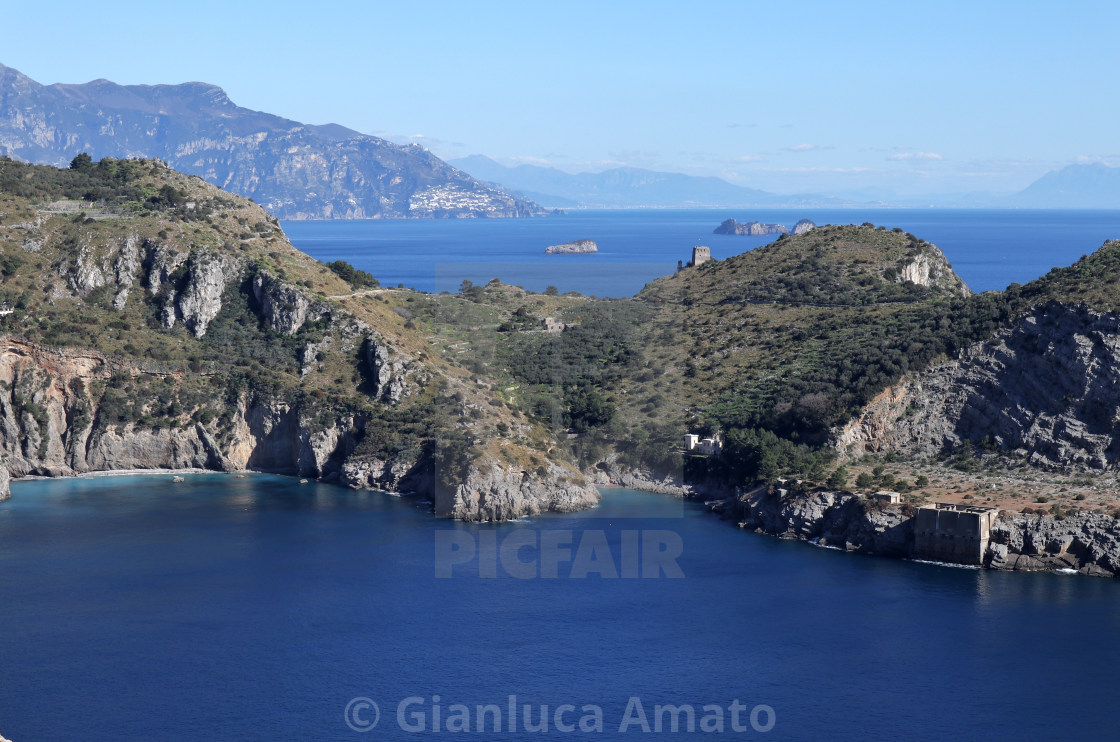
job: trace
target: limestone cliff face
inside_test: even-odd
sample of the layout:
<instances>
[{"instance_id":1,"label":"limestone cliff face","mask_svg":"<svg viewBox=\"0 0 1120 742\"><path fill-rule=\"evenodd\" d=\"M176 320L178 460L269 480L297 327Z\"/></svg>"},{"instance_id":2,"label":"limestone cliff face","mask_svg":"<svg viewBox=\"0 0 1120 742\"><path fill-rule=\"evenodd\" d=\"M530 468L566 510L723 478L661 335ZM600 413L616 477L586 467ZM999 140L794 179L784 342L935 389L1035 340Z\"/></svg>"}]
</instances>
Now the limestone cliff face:
<instances>
[{"instance_id":1,"label":"limestone cliff face","mask_svg":"<svg viewBox=\"0 0 1120 742\"><path fill-rule=\"evenodd\" d=\"M1120 521L1109 515L1097 513L1078 513L1059 519L1051 515L1002 512L994 525L986 563L992 568L1010 570L1075 570L1085 574L1099 576L1115 576L1120 574Z\"/></svg>"},{"instance_id":2,"label":"limestone cliff face","mask_svg":"<svg viewBox=\"0 0 1120 742\"><path fill-rule=\"evenodd\" d=\"M8 499L11 497L10 488L10 474L6 466L0 465L0 502Z\"/></svg>"},{"instance_id":3,"label":"limestone cliff face","mask_svg":"<svg viewBox=\"0 0 1120 742\"><path fill-rule=\"evenodd\" d=\"M896 266L893 280L897 283L911 282L916 285L940 290L946 293L963 297L970 296L972 292L954 272L951 265L940 249L928 243L919 243L914 251Z\"/></svg>"},{"instance_id":4,"label":"limestone cliff face","mask_svg":"<svg viewBox=\"0 0 1120 742\"><path fill-rule=\"evenodd\" d=\"M254 276L252 288L268 326L274 331L286 334L294 334L308 321L314 322L330 314L330 307L322 302L313 302L301 291L266 273L259 273Z\"/></svg>"},{"instance_id":5,"label":"limestone cliff face","mask_svg":"<svg viewBox=\"0 0 1120 742\"><path fill-rule=\"evenodd\" d=\"M794 226L792 230L792 235L797 236L808 232L816 228L816 224L812 221L808 219L800 219Z\"/></svg>"},{"instance_id":6,"label":"limestone cliff face","mask_svg":"<svg viewBox=\"0 0 1120 742\"><path fill-rule=\"evenodd\" d=\"M583 479L578 473L555 464L549 464L547 477L519 469L494 459L472 464L463 482L453 487L436 487L434 503L436 514L465 521L500 521L547 512L573 512L596 505L601 498L594 486L578 482Z\"/></svg>"},{"instance_id":7,"label":"limestone cliff face","mask_svg":"<svg viewBox=\"0 0 1120 742\"><path fill-rule=\"evenodd\" d=\"M15 476L31 474L62 476L97 471L160 468L199 468L223 471L254 469L330 479L339 479L344 465L367 421L353 416L340 416L327 424L303 414L298 407L282 402L242 399L235 410L229 428L190 422L153 428L132 424L110 424L101 419L99 403L89 391L94 384L108 384L122 375L173 376L179 372L154 366L140 367L92 352L51 350L9 338L0 339L0 453Z\"/></svg>"},{"instance_id":8,"label":"limestone cliff face","mask_svg":"<svg viewBox=\"0 0 1120 742\"><path fill-rule=\"evenodd\" d=\"M369 369L373 387L371 396L394 406L410 393L415 384L410 382L410 377L416 377L417 365L412 357L393 349L380 338L375 335L370 335L365 339L364 350L365 359Z\"/></svg>"},{"instance_id":9,"label":"limestone cliff face","mask_svg":"<svg viewBox=\"0 0 1120 742\"><path fill-rule=\"evenodd\" d=\"M866 452L895 451L921 457L934 456L966 443L986 440L1043 468L1064 470L1107 469L1120 462L1120 316L1090 311L1084 307L1052 303L1033 309L1012 326L999 331L986 342L972 345L957 360L929 369L882 393L857 418L837 432L838 447L852 456Z\"/></svg>"},{"instance_id":10,"label":"limestone cliff face","mask_svg":"<svg viewBox=\"0 0 1120 742\"><path fill-rule=\"evenodd\" d=\"M239 261L200 250L192 255L189 262L187 286L179 293L176 302L179 316L183 318L185 325L198 337L205 335L208 325L217 315L221 308L221 298L227 284L239 278L243 266Z\"/></svg>"}]
</instances>

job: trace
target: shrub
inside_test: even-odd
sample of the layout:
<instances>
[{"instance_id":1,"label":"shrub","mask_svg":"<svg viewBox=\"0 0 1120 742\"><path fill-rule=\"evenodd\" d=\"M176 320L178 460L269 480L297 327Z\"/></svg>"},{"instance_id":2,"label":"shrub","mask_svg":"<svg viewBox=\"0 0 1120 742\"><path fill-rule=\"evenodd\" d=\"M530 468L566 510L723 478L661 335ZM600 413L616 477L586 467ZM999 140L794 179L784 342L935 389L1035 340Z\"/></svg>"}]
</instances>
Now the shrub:
<instances>
[{"instance_id":1,"label":"shrub","mask_svg":"<svg viewBox=\"0 0 1120 742\"><path fill-rule=\"evenodd\" d=\"M337 275L355 288L361 288L376 287L380 285L378 280L371 273L356 268L347 262L341 260L337 260L326 264L328 268Z\"/></svg>"}]
</instances>

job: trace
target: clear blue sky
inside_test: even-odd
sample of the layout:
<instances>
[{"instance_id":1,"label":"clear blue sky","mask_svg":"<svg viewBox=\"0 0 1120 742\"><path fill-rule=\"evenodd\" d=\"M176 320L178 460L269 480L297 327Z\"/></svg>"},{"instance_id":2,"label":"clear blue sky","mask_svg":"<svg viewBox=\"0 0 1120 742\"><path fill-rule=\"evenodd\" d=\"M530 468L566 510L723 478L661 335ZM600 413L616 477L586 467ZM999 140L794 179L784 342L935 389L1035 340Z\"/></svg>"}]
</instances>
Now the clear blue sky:
<instances>
[{"instance_id":1,"label":"clear blue sky","mask_svg":"<svg viewBox=\"0 0 1120 742\"><path fill-rule=\"evenodd\" d=\"M101 77L122 83L210 82L222 86L236 103L310 123L334 122L399 141L418 141L445 158L481 152L505 162L539 162L572 171L627 165L710 175L773 191L876 191L900 193L1019 189L1046 171L1082 159L1120 162L1120 64L1116 49L1120 2L703 2L484 2L226 2L165 3L64 2L7 4L1 61L40 82L82 82Z\"/></svg>"}]
</instances>

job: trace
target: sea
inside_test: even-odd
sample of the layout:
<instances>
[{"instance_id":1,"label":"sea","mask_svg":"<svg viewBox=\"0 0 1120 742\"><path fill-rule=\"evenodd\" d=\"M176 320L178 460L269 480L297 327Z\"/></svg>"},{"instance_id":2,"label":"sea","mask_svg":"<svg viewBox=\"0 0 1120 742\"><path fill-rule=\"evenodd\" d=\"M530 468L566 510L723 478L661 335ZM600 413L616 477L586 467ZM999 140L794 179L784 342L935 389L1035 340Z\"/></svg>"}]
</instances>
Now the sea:
<instances>
[{"instance_id":1,"label":"sea","mask_svg":"<svg viewBox=\"0 0 1120 742\"><path fill-rule=\"evenodd\" d=\"M270 475L186 474L179 484L167 474L17 481L0 512L0 734L12 740L405 740L419 737L530 740L546 735L599 739L716 737L786 740L981 740L1114 739L1120 724L1114 669L1120 665L1120 582L1065 574L1014 574L853 554L748 532L689 501L631 490L606 489L599 507L578 513L541 515L506 524L463 524L435 518L427 501ZM724 218L886 224L939 244L972 287L982 291L1032 279L1120 234L1120 214L1089 212L891 212L834 215L817 212L593 212L525 221L312 223L284 224L296 245L323 260L346 259L388 283L427 289L494 278L606 296L632 293L660 267L670 268L698 241L722 258L759 242L707 234ZM594 256L543 256L546 245L581 238L597 239L603 252ZM597 286L598 262L623 266L613 285Z\"/></svg>"},{"instance_id":2,"label":"sea","mask_svg":"<svg viewBox=\"0 0 1120 742\"><path fill-rule=\"evenodd\" d=\"M723 259L774 241L775 237L715 235L713 231L725 218L793 226L800 218L810 219L819 225L869 223L890 229L900 228L939 247L965 282L976 292L1005 289L1010 283L1025 283L1096 250L1107 240L1120 239L1120 211L882 209L808 210L672 210L650 209L576 211L529 219L349 221L303 221L282 223L294 246L323 261L344 260L373 274L383 285L408 287L425 291L458 291L463 279L480 285L494 278L538 292L552 285L562 292L573 291L601 297L632 296L651 280L674 272L679 261L689 261L693 245L708 245L714 258ZM579 255L545 255L546 247L580 239L595 240L599 253Z\"/></svg>"}]
</instances>

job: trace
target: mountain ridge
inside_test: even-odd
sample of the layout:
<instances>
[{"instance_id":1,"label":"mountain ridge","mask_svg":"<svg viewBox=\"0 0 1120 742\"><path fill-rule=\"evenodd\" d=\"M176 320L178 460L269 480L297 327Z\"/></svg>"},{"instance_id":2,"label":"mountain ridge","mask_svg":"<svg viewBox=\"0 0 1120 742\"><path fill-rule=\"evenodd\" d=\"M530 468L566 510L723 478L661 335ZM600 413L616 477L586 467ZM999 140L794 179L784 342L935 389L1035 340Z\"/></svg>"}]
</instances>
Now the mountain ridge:
<instances>
[{"instance_id":1,"label":"mountain ridge","mask_svg":"<svg viewBox=\"0 0 1120 742\"><path fill-rule=\"evenodd\" d=\"M101 78L84 84L43 85L12 68L0 65L0 154L39 164L63 166L82 151L95 158L159 158L173 167L262 204L279 219L461 218L538 216L547 213L540 206L480 182L447 164L419 145L401 146L336 124L308 125L279 116L237 106L220 87L205 82L123 86Z\"/></svg>"}]
</instances>

